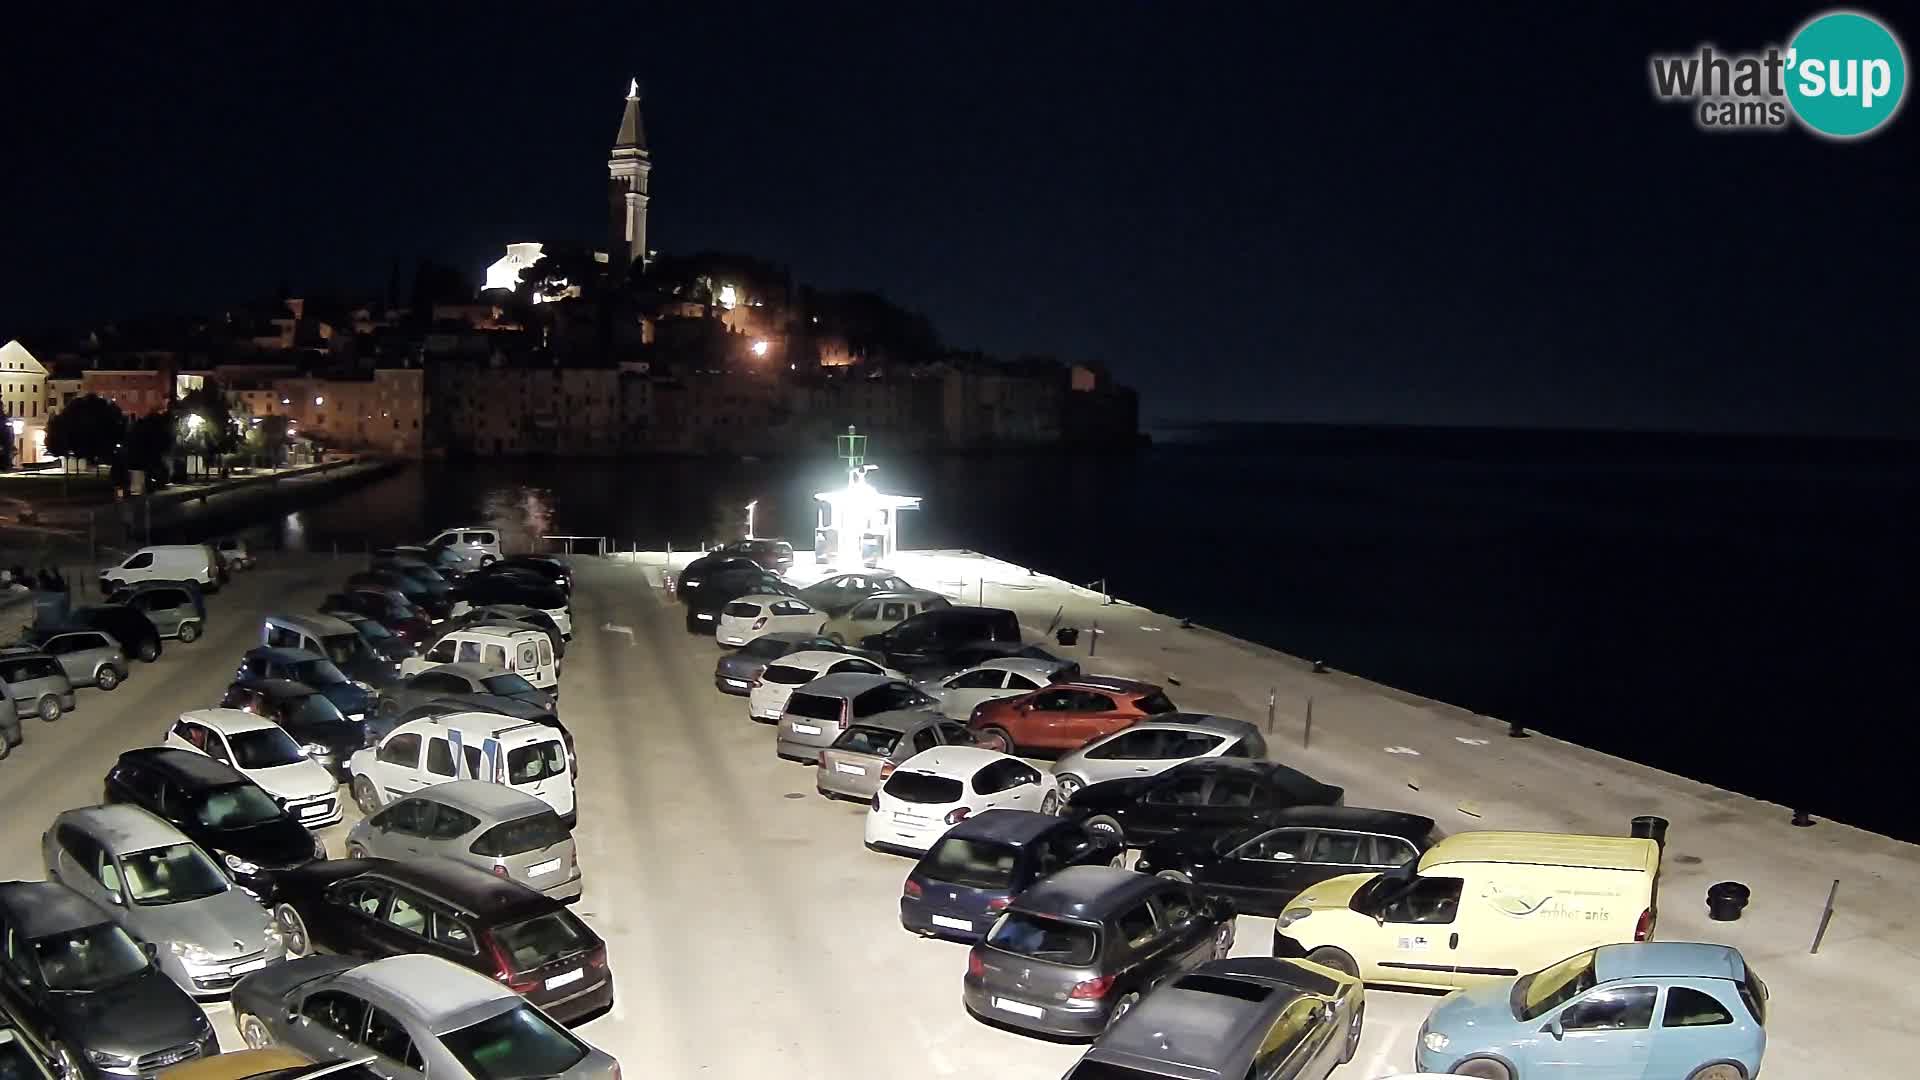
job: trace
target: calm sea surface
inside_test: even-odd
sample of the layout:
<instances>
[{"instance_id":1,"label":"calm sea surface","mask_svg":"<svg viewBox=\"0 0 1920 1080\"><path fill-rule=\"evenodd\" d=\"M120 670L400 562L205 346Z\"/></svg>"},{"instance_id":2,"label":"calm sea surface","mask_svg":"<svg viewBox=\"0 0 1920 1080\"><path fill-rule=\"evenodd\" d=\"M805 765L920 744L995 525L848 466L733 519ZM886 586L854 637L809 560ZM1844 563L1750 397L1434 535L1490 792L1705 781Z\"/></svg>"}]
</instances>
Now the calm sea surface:
<instances>
[{"instance_id":1,"label":"calm sea surface","mask_svg":"<svg viewBox=\"0 0 1920 1080\"><path fill-rule=\"evenodd\" d=\"M901 527L906 547L968 547L1082 583L1104 578L1121 597L1387 683L1694 777L1914 840L1920 832L1905 798L1917 711L1907 685L1916 666L1915 526L1920 526L1920 469L1912 452L1809 453L1801 446L1668 447L1488 439L1447 441L1297 438L1244 430L1183 433L1135 455L1100 457L891 458L876 444L877 486L926 499ZM521 535L605 535L652 550L740 536L748 501L757 501L756 531L811 547L813 492L845 483L837 462L826 452L811 461L425 465L246 530L265 547L324 549L420 541L440 526L486 519Z\"/></svg>"}]
</instances>

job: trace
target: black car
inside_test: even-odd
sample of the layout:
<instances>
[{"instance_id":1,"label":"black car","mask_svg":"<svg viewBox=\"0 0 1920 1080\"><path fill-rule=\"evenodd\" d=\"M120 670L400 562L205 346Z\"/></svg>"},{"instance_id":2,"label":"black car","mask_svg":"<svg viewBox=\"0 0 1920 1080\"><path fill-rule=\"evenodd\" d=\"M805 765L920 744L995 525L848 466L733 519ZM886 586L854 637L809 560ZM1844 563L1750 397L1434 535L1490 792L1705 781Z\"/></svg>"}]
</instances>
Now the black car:
<instances>
[{"instance_id":1,"label":"black car","mask_svg":"<svg viewBox=\"0 0 1920 1080\"><path fill-rule=\"evenodd\" d=\"M1081 824L1049 815L1014 809L992 809L966 818L942 835L918 862L905 881L900 906L902 925L913 933L977 942L1014 897L1041 879L1069 866L1122 864L1126 849L1110 837L1089 832Z\"/></svg>"},{"instance_id":2,"label":"black car","mask_svg":"<svg viewBox=\"0 0 1920 1080\"><path fill-rule=\"evenodd\" d=\"M353 753L373 743L367 720L349 720L328 697L304 683L282 678L250 678L231 683L221 701L220 707L240 709L275 722L299 743L312 759L326 767L342 783L350 780L348 763Z\"/></svg>"},{"instance_id":3,"label":"black car","mask_svg":"<svg viewBox=\"0 0 1920 1080\"><path fill-rule=\"evenodd\" d=\"M452 591L443 587L437 591L422 579L392 568L363 571L349 576L346 581L348 589L366 587L392 589L402 594L407 601L433 619L445 619L450 615L453 604Z\"/></svg>"},{"instance_id":4,"label":"black car","mask_svg":"<svg viewBox=\"0 0 1920 1080\"><path fill-rule=\"evenodd\" d=\"M66 1080L102 1080L110 1076L147 1076L178 1063L219 1052L211 1022L191 997L153 962L155 945L138 943L93 902L57 883L12 881L0 884L0 973L0 1002L43 1058L53 1062Z\"/></svg>"},{"instance_id":5,"label":"black car","mask_svg":"<svg viewBox=\"0 0 1920 1080\"><path fill-rule=\"evenodd\" d=\"M861 650L875 657L886 666L919 677L934 673L959 671L959 660L985 645L1020 645L1021 631L1016 613L1006 609L969 606L954 606L921 611L879 634L867 636L860 643Z\"/></svg>"},{"instance_id":6,"label":"black car","mask_svg":"<svg viewBox=\"0 0 1920 1080\"><path fill-rule=\"evenodd\" d=\"M257 898L270 897L276 874L326 856L324 846L268 793L230 766L193 751L168 747L148 747L123 752L105 778L102 802L137 804L172 824L219 861L228 878Z\"/></svg>"},{"instance_id":7,"label":"black car","mask_svg":"<svg viewBox=\"0 0 1920 1080\"><path fill-rule=\"evenodd\" d=\"M490 605L518 605L546 611L560 610L569 606L566 591L548 581L528 573L518 572L483 575L476 572L463 580L454 595L475 607Z\"/></svg>"},{"instance_id":8,"label":"black car","mask_svg":"<svg viewBox=\"0 0 1920 1080\"><path fill-rule=\"evenodd\" d=\"M282 876L275 917L291 954L328 953L368 960L418 952L436 956L496 979L564 1023L605 1011L613 1002L613 983L603 941L562 903L523 885L443 858L399 861L369 858L322 861ZM251 1006L236 997L235 1009Z\"/></svg>"},{"instance_id":9,"label":"black car","mask_svg":"<svg viewBox=\"0 0 1920 1080\"><path fill-rule=\"evenodd\" d=\"M567 752L571 775L577 780L578 767L573 735L560 720L554 710L514 698L482 693L449 693L411 706L395 715L388 721L382 721L378 737L383 737L385 732L416 719L445 715L457 712L487 712L554 728L561 737Z\"/></svg>"},{"instance_id":10,"label":"black car","mask_svg":"<svg viewBox=\"0 0 1920 1080\"><path fill-rule=\"evenodd\" d=\"M414 648L419 649L433 632L433 620L396 591L382 588L357 588L327 595L317 609L320 613L341 617L347 614L355 614L378 621L390 632Z\"/></svg>"},{"instance_id":11,"label":"black car","mask_svg":"<svg viewBox=\"0 0 1920 1080\"><path fill-rule=\"evenodd\" d=\"M1242 913L1277 917L1296 894L1314 884L1344 874L1381 872L1415 860L1441 838L1432 819L1400 812L1341 806L1300 806L1273 812L1260 824L1218 833L1176 834L1143 850L1134 869L1194 884L1203 894L1230 899Z\"/></svg>"},{"instance_id":12,"label":"black car","mask_svg":"<svg viewBox=\"0 0 1920 1080\"><path fill-rule=\"evenodd\" d=\"M95 604L78 607L70 612L66 620L70 626L83 626L108 633L118 641L127 655L149 663L157 661L162 651L159 629L142 612L121 604Z\"/></svg>"},{"instance_id":13,"label":"black car","mask_svg":"<svg viewBox=\"0 0 1920 1080\"><path fill-rule=\"evenodd\" d=\"M507 556L467 575L464 582L471 583L498 577L525 578L544 583L570 594L572 581L571 572L566 565L544 556L519 554Z\"/></svg>"},{"instance_id":14,"label":"black car","mask_svg":"<svg viewBox=\"0 0 1920 1080\"><path fill-rule=\"evenodd\" d=\"M1111 780L1084 787L1062 811L1096 831L1104 831L1122 839L1129 847L1141 847L1179 833L1196 836L1259 824L1278 812L1294 806L1328 806L1341 804L1345 792L1279 763L1226 758L1203 758L1178 765L1154 776Z\"/></svg>"},{"instance_id":15,"label":"black car","mask_svg":"<svg viewBox=\"0 0 1920 1080\"><path fill-rule=\"evenodd\" d=\"M716 665L715 685L721 692L742 696L749 694L754 682L772 662L792 652L813 651L850 652L848 647L829 638L811 634L784 631L760 635L738 649L721 653Z\"/></svg>"},{"instance_id":16,"label":"black car","mask_svg":"<svg viewBox=\"0 0 1920 1080\"><path fill-rule=\"evenodd\" d=\"M1233 905L1198 895L1190 886L1108 866L1080 866L1063 870L1022 892L969 955L962 996L971 1014L992 1022L1064 1037L1096 1037L1156 986L1230 952L1234 937Z\"/></svg>"},{"instance_id":17,"label":"black car","mask_svg":"<svg viewBox=\"0 0 1920 1080\"><path fill-rule=\"evenodd\" d=\"M753 594L796 595L798 591L775 575L753 565L751 569L730 569L721 571L709 577L696 589L680 593L686 609L685 621L687 632L711 635L716 632L720 613L727 604L740 597Z\"/></svg>"},{"instance_id":18,"label":"black car","mask_svg":"<svg viewBox=\"0 0 1920 1080\"><path fill-rule=\"evenodd\" d=\"M393 632L378 620L357 613L342 611L333 616L350 625L377 657L390 663L397 663L418 654L418 648L401 636Z\"/></svg>"},{"instance_id":19,"label":"black car","mask_svg":"<svg viewBox=\"0 0 1920 1080\"><path fill-rule=\"evenodd\" d=\"M551 695L533 686L522 676L480 663L448 663L429 668L403 680L383 693L377 711L384 722L388 722L414 706L439 698L455 695L494 696L514 699L542 711L552 711L555 704Z\"/></svg>"},{"instance_id":20,"label":"black car","mask_svg":"<svg viewBox=\"0 0 1920 1080\"><path fill-rule=\"evenodd\" d=\"M795 560L792 543L782 540L757 538L740 540L723 546L716 552L729 556L750 559L768 571L778 574L783 574L790 570Z\"/></svg>"},{"instance_id":21,"label":"black car","mask_svg":"<svg viewBox=\"0 0 1920 1080\"><path fill-rule=\"evenodd\" d=\"M676 579L675 588L676 594L684 598L686 594L701 587L714 575L725 571L765 569L754 560L741 556L714 551L692 561L680 573Z\"/></svg>"},{"instance_id":22,"label":"black car","mask_svg":"<svg viewBox=\"0 0 1920 1080\"><path fill-rule=\"evenodd\" d=\"M4 1011L0 1011L0 1080L66 1080L58 1076L54 1066L37 1042L31 1041L11 1023Z\"/></svg>"},{"instance_id":23,"label":"black car","mask_svg":"<svg viewBox=\"0 0 1920 1080\"><path fill-rule=\"evenodd\" d=\"M869 596L882 592L910 592L917 591L906 580L882 568L837 574L822 579L801 590L799 596L817 609L835 616L843 614Z\"/></svg>"}]
</instances>

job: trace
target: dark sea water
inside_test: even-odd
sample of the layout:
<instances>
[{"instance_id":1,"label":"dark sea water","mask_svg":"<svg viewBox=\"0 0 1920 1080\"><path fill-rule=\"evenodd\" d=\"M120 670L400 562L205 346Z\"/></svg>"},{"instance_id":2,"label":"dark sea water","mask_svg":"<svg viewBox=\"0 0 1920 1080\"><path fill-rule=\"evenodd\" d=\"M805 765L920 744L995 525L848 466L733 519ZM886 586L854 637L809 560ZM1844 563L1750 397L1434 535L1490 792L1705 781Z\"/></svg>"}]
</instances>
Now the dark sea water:
<instances>
[{"instance_id":1,"label":"dark sea water","mask_svg":"<svg viewBox=\"0 0 1920 1080\"><path fill-rule=\"evenodd\" d=\"M1251 427L1163 432L1156 447L1132 455L895 458L873 445L877 487L926 499L901 527L906 547L969 547L1081 583L1106 578L1117 596L1380 681L1686 775L1912 840L1920 834L1905 793L1912 770L1917 599L1914 540L1920 521L1920 455L1913 446L1752 440L1308 431ZM418 541L440 526L486 519L525 534L611 535L622 547L679 548L740 535L748 500L757 500L757 531L811 547L813 492L845 482L826 448L817 459L757 462L489 463L421 466L249 530L264 545L320 549Z\"/></svg>"}]
</instances>

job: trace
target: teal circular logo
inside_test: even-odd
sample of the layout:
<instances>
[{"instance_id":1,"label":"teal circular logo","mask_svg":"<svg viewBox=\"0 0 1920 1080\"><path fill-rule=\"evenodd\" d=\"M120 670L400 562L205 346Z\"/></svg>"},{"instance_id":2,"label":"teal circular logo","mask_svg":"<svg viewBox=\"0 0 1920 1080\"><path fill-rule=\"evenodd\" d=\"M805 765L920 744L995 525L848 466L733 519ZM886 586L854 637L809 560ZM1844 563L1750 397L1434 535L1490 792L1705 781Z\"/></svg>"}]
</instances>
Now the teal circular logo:
<instances>
[{"instance_id":1,"label":"teal circular logo","mask_svg":"<svg viewBox=\"0 0 1920 1080\"><path fill-rule=\"evenodd\" d=\"M1789 45L1786 94L1799 119L1817 133L1836 138L1851 138L1869 134L1894 116L1903 100L1905 85L1905 62L1900 43L1888 28L1874 18L1846 10L1819 15L1801 28Z\"/></svg>"}]
</instances>

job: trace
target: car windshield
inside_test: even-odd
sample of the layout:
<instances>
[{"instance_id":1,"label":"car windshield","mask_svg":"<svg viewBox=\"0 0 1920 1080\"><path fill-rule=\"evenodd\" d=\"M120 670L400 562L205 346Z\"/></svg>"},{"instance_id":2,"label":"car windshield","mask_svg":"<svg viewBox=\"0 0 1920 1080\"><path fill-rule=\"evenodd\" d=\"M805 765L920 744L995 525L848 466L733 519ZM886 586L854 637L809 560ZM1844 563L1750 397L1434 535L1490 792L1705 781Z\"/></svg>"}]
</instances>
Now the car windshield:
<instances>
[{"instance_id":1,"label":"car windshield","mask_svg":"<svg viewBox=\"0 0 1920 1080\"><path fill-rule=\"evenodd\" d=\"M939 881L972 888L987 889L1005 889L1012 886L1019 849L1004 842L947 838L938 842L926 861L926 874Z\"/></svg>"},{"instance_id":2,"label":"car windshield","mask_svg":"<svg viewBox=\"0 0 1920 1080\"><path fill-rule=\"evenodd\" d=\"M776 664L768 667L763 674L763 681L783 685L799 685L809 682L817 676L816 672L794 666Z\"/></svg>"},{"instance_id":3,"label":"car windshield","mask_svg":"<svg viewBox=\"0 0 1920 1080\"><path fill-rule=\"evenodd\" d=\"M32 953L46 988L64 992L87 992L106 988L141 974L150 968L146 953L118 926L110 922L37 938L31 942Z\"/></svg>"},{"instance_id":4,"label":"car windshield","mask_svg":"<svg viewBox=\"0 0 1920 1080\"><path fill-rule=\"evenodd\" d=\"M535 743L517 748L509 752L507 760L509 783L514 785L527 784L566 774L567 766L564 748L560 741Z\"/></svg>"},{"instance_id":5,"label":"car windshield","mask_svg":"<svg viewBox=\"0 0 1920 1080\"><path fill-rule=\"evenodd\" d=\"M21 1041L8 1029L0 1028L0 1080L44 1080L44 1075L38 1068Z\"/></svg>"},{"instance_id":6,"label":"car windshield","mask_svg":"<svg viewBox=\"0 0 1920 1080\"><path fill-rule=\"evenodd\" d=\"M987 944L997 949L1036 960L1077 966L1091 963L1096 954L1097 934L1091 926L1067 922L1049 917L1022 912L1011 912L996 923L987 937Z\"/></svg>"},{"instance_id":7,"label":"car windshield","mask_svg":"<svg viewBox=\"0 0 1920 1080\"><path fill-rule=\"evenodd\" d=\"M321 639L326 657L335 664L349 663L364 647L358 634L338 634Z\"/></svg>"},{"instance_id":8,"label":"car windshield","mask_svg":"<svg viewBox=\"0 0 1920 1080\"><path fill-rule=\"evenodd\" d=\"M770 660L785 655L791 648L790 643L776 638L762 637L749 642L737 651L738 655Z\"/></svg>"},{"instance_id":9,"label":"car windshield","mask_svg":"<svg viewBox=\"0 0 1920 1080\"><path fill-rule=\"evenodd\" d=\"M162 906L206 898L227 891L227 878L194 843L180 843L123 855L120 859L120 871L127 894L138 906Z\"/></svg>"},{"instance_id":10,"label":"car windshield","mask_svg":"<svg viewBox=\"0 0 1920 1080\"><path fill-rule=\"evenodd\" d=\"M317 693L308 695L301 699L294 712L294 719L305 725L341 724L346 722L345 717L335 705L323 695Z\"/></svg>"},{"instance_id":11,"label":"car windshield","mask_svg":"<svg viewBox=\"0 0 1920 1080\"><path fill-rule=\"evenodd\" d=\"M570 912L563 909L550 912L524 921L497 926L491 933L515 972L528 971L584 950L592 944L590 933Z\"/></svg>"},{"instance_id":12,"label":"car windshield","mask_svg":"<svg viewBox=\"0 0 1920 1080\"><path fill-rule=\"evenodd\" d=\"M959 779L915 771L897 772L888 779L884 789L885 793L904 802L926 804L944 804L960 801L965 787Z\"/></svg>"},{"instance_id":13,"label":"car windshield","mask_svg":"<svg viewBox=\"0 0 1920 1080\"><path fill-rule=\"evenodd\" d=\"M1136 706L1144 713L1150 715L1160 715L1175 712L1176 708L1163 692L1156 691L1136 700Z\"/></svg>"},{"instance_id":14,"label":"car windshield","mask_svg":"<svg viewBox=\"0 0 1920 1080\"><path fill-rule=\"evenodd\" d=\"M295 764L305 759L301 748L282 728L272 727L236 733L228 736L236 767L245 770L271 768Z\"/></svg>"},{"instance_id":15,"label":"car windshield","mask_svg":"<svg viewBox=\"0 0 1920 1080\"><path fill-rule=\"evenodd\" d=\"M441 1042L458 1063L477 1080L523 1080L558 1076L568 1071L586 1056L586 1047L531 1006L521 1004L467 1027L440 1036Z\"/></svg>"},{"instance_id":16,"label":"car windshield","mask_svg":"<svg viewBox=\"0 0 1920 1080\"><path fill-rule=\"evenodd\" d=\"M379 641L391 638L394 636L385 626L375 620L367 619L358 619L351 623L359 635L367 641Z\"/></svg>"},{"instance_id":17,"label":"car windshield","mask_svg":"<svg viewBox=\"0 0 1920 1080\"><path fill-rule=\"evenodd\" d=\"M1510 1002L1515 1019L1523 1022L1533 1020L1592 988L1596 983L1594 964L1596 953L1590 950L1571 957L1543 970L1520 978L1513 988Z\"/></svg>"},{"instance_id":18,"label":"car windshield","mask_svg":"<svg viewBox=\"0 0 1920 1080\"><path fill-rule=\"evenodd\" d=\"M536 693L536 688L520 675L511 673L483 677L480 682L488 693L500 696L518 696Z\"/></svg>"},{"instance_id":19,"label":"car windshield","mask_svg":"<svg viewBox=\"0 0 1920 1080\"><path fill-rule=\"evenodd\" d=\"M1081 1061L1068 1075L1064 1080L1163 1080L1160 1074L1140 1070L1126 1066L1097 1060L1087 1059Z\"/></svg>"},{"instance_id":20,"label":"car windshield","mask_svg":"<svg viewBox=\"0 0 1920 1080\"><path fill-rule=\"evenodd\" d=\"M548 810L497 825L475 840L471 847L473 853L488 856L511 856L539 850L564 842L568 836L565 825L554 811Z\"/></svg>"},{"instance_id":21,"label":"car windshield","mask_svg":"<svg viewBox=\"0 0 1920 1080\"><path fill-rule=\"evenodd\" d=\"M278 820L282 815L281 809L265 791L253 784L248 783L213 789L203 794L194 808L194 818L202 825L215 830L231 830L251 827Z\"/></svg>"},{"instance_id":22,"label":"car windshield","mask_svg":"<svg viewBox=\"0 0 1920 1080\"><path fill-rule=\"evenodd\" d=\"M805 718L826 721L836 721L842 716L843 699L807 693L794 693L789 699L786 709L788 713Z\"/></svg>"},{"instance_id":23,"label":"car windshield","mask_svg":"<svg viewBox=\"0 0 1920 1080\"><path fill-rule=\"evenodd\" d=\"M741 601L727 603L722 610L723 615L738 618L756 618L762 613L759 604Z\"/></svg>"},{"instance_id":24,"label":"car windshield","mask_svg":"<svg viewBox=\"0 0 1920 1080\"><path fill-rule=\"evenodd\" d=\"M331 661L322 659L313 659L294 663L288 666L289 678L317 689L322 689L349 681Z\"/></svg>"},{"instance_id":25,"label":"car windshield","mask_svg":"<svg viewBox=\"0 0 1920 1080\"><path fill-rule=\"evenodd\" d=\"M885 757L892 752L901 737L901 732L884 728L860 725L855 725L840 737L832 747L837 750Z\"/></svg>"}]
</instances>

